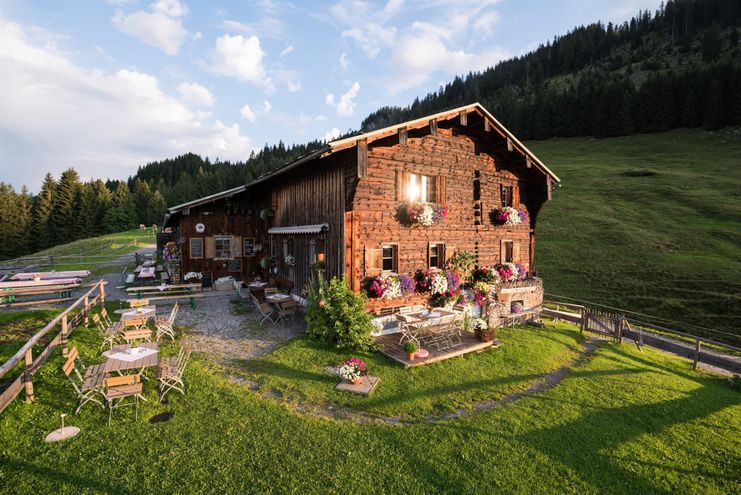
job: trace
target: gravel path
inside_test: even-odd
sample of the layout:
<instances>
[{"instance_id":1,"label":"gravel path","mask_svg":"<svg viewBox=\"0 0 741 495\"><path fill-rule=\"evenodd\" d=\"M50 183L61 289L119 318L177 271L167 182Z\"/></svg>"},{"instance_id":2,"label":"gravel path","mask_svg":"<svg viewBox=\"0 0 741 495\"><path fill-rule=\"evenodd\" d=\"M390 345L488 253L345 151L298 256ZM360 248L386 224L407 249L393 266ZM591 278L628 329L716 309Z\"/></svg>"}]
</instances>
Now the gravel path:
<instances>
[{"instance_id":1,"label":"gravel path","mask_svg":"<svg viewBox=\"0 0 741 495\"><path fill-rule=\"evenodd\" d=\"M247 302L234 300L234 291L222 293L210 292L208 296L198 300L195 309L183 303L177 318L177 324L187 327L186 340L196 352L203 352L225 365L234 364L268 353L280 344L289 339L304 332L304 325L301 317L296 317L296 324L285 328L266 322L262 325L258 324L256 311Z\"/></svg>"}]
</instances>

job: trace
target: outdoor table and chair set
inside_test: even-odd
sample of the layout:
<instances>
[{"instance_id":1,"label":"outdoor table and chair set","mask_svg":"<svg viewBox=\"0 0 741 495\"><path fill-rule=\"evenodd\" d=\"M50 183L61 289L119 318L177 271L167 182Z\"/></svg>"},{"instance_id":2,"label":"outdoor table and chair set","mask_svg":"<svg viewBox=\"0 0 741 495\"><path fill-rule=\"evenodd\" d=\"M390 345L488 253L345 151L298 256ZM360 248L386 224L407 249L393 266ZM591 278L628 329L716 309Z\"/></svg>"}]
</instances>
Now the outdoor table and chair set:
<instances>
[{"instance_id":1,"label":"outdoor table and chair set","mask_svg":"<svg viewBox=\"0 0 741 495\"><path fill-rule=\"evenodd\" d=\"M426 346L435 346L438 351L453 348L462 345L461 335L462 313L437 308L425 310L421 307L402 308L396 316L401 334L399 345L401 345L406 341L414 341L419 347Z\"/></svg>"},{"instance_id":2,"label":"outdoor table and chair set","mask_svg":"<svg viewBox=\"0 0 741 495\"><path fill-rule=\"evenodd\" d=\"M262 324L266 321L276 324L280 324L284 331L286 324L294 325L299 306L298 302L288 293L283 292L277 287L272 287L266 282L258 281L254 281L247 284L250 299L259 313L260 318L258 323Z\"/></svg>"},{"instance_id":3,"label":"outdoor table and chair set","mask_svg":"<svg viewBox=\"0 0 741 495\"><path fill-rule=\"evenodd\" d=\"M103 338L103 348L109 347L102 355L105 359L103 363L85 367L80 361L78 350L72 347L62 368L77 394L78 403L75 414L89 401L108 408L110 426L113 410L123 406L133 405L138 419L138 400L147 400L143 394L143 380L149 380L147 369L154 368L160 403L169 391L174 390L184 393L183 373L191 352L181 347L178 356L160 357L159 341L165 337L175 340L174 322L180 306L176 303L168 316L156 316L156 307L143 300L138 300L131 309L122 312L120 321L112 322L105 308L91 317ZM151 318L155 328L153 341L153 331L146 325Z\"/></svg>"}]
</instances>

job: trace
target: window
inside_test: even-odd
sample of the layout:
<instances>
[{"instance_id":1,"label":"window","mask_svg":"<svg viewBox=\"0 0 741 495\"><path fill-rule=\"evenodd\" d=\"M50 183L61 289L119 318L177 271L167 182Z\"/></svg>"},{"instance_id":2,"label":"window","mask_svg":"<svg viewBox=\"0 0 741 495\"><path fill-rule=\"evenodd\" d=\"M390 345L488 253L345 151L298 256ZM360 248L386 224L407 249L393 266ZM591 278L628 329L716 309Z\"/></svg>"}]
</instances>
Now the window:
<instances>
[{"instance_id":1,"label":"window","mask_svg":"<svg viewBox=\"0 0 741 495\"><path fill-rule=\"evenodd\" d=\"M445 259L445 245L442 243L431 243L429 246L428 259L428 263L430 268L443 268Z\"/></svg>"},{"instance_id":2,"label":"window","mask_svg":"<svg viewBox=\"0 0 741 495\"><path fill-rule=\"evenodd\" d=\"M254 250L255 246L255 239L253 238L245 238L244 241L244 256L254 256L255 254Z\"/></svg>"},{"instance_id":3,"label":"window","mask_svg":"<svg viewBox=\"0 0 741 495\"><path fill-rule=\"evenodd\" d=\"M241 272L242 268L242 260L240 259L232 259L234 260L229 260L227 265L228 267L228 272Z\"/></svg>"},{"instance_id":4,"label":"window","mask_svg":"<svg viewBox=\"0 0 741 495\"><path fill-rule=\"evenodd\" d=\"M513 186L509 186L501 185L500 187L501 201L501 206L504 207L513 206Z\"/></svg>"},{"instance_id":5,"label":"window","mask_svg":"<svg viewBox=\"0 0 741 495\"><path fill-rule=\"evenodd\" d=\"M502 259L502 262L514 262L514 242L509 240L504 240L506 241L502 241L502 251L501 255Z\"/></svg>"},{"instance_id":6,"label":"window","mask_svg":"<svg viewBox=\"0 0 741 495\"><path fill-rule=\"evenodd\" d=\"M227 259L231 257L231 237L215 237L215 259Z\"/></svg>"},{"instance_id":7,"label":"window","mask_svg":"<svg viewBox=\"0 0 741 495\"><path fill-rule=\"evenodd\" d=\"M190 238L190 259L198 259L203 258L203 238Z\"/></svg>"},{"instance_id":8,"label":"window","mask_svg":"<svg viewBox=\"0 0 741 495\"><path fill-rule=\"evenodd\" d=\"M433 203L437 201L436 181L435 177L411 173L409 177L407 188L407 198L410 202L421 201Z\"/></svg>"},{"instance_id":9,"label":"window","mask_svg":"<svg viewBox=\"0 0 741 495\"><path fill-rule=\"evenodd\" d=\"M480 175L480 171L476 170L474 175L473 188L473 201L481 201L481 188Z\"/></svg>"},{"instance_id":10,"label":"window","mask_svg":"<svg viewBox=\"0 0 741 495\"><path fill-rule=\"evenodd\" d=\"M397 250L397 245L382 245L382 270L386 272L397 272L397 258L396 254Z\"/></svg>"}]
</instances>

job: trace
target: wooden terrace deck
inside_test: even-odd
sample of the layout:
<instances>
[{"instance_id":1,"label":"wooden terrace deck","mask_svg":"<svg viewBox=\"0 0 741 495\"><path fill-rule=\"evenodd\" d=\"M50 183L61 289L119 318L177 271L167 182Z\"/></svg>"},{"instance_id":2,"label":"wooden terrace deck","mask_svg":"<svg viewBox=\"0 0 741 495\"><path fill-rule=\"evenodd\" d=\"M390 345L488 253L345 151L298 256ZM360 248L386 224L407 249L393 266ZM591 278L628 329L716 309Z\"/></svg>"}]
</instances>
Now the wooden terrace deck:
<instances>
[{"instance_id":1,"label":"wooden terrace deck","mask_svg":"<svg viewBox=\"0 0 741 495\"><path fill-rule=\"evenodd\" d=\"M403 365L406 368L421 366L474 352L480 352L489 347L499 348L503 343L495 339L489 342L481 342L476 339L473 333L467 332L463 332L461 336L462 344L455 347L442 350L437 350L436 346L424 347L430 354L424 358L416 358L412 361L409 361L402 345L399 345L400 333L387 334L376 337L380 352Z\"/></svg>"}]
</instances>

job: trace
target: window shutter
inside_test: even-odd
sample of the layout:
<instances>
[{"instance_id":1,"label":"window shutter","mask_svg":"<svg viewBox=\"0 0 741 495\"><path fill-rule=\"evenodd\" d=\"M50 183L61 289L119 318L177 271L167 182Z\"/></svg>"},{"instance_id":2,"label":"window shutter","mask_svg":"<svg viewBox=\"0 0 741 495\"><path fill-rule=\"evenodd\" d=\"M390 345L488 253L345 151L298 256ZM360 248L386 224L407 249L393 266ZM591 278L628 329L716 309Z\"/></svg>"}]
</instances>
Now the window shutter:
<instances>
[{"instance_id":1,"label":"window shutter","mask_svg":"<svg viewBox=\"0 0 741 495\"><path fill-rule=\"evenodd\" d=\"M436 181L436 199L437 203L442 204L446 203L446 176L437 176Z\"/></svg>"},{"instance_id":2,"label":"window shutter","mask_svg":"<svg viewBox=\"0 0 741 495\"><path fill-rule=\"evenodd\" d=\"M500 263L504 263L505 261L505 253L506 251L505 240L500 240Z\"/></svg>"},{"instance_id":3,"label":"window shutter","mask_svg":"<svg viewBox=\"0 0 741 495\"><path fill-rule=\"evenodd\" d=\"M403 171L397 170L396 173L396 188L395 195L396 201L402 201L406 199L405 192L408 186L409 182L409 173Z\"/></svg>"},{"instance_id":4,"label":"window shutter","mask_svg":"<svg viewBox=\"0 0 741 495\"><path fill-rule=\"evenodd\" d=\"M364 255L365 261L365 272L366 276L376 276L381 274L383 266L382 263L382 249L374 249L366 247Z\"/></svg>"},{"instance_id":5,"label":"window shutter","mask_svg":"<svg viewBox=\"0 0 741 495\"><path fill-rule=\"evenodd\" d=\"M520 242L519 240L515 240L514 242L513 240L513 251L512 256L513 262L519 262L520 260Z\"/></svg>"},{"instance_id":6,"label":"window shutter","mask_svg":"<svg viewBox=\"0 0 741 495\"><path fill-rule=\"evenodd\" d=\"M514 185L512 189L513 193L512 191L513 196L512 205L515 207L519 207L520 203L519 185Z\"/></svg>"},{"instance_id":7,"label":"window shutter","mask_svg":"<svg viewBox=\"0 0 741 495\"><path fill-rule=\"evenodd\" d=\"M214 237L206 237L205 240L205 258L210 259L216 258L215 257L215 241Z\"/></svg>"},{"instance_id":8,"label":"window shutter","mask_svg":"<svg viewBox=\"0 0 741 495\"><path fill-rule=\"evenodd\" d=\"M231 236L231 258L242 258L242 236Z\"/></svg>"},{"instance_id":9,"label":"window shutter","mask_svg":"<svg viewBox=\"0 0 741 495\"><path fill-rule=\"evenodd\" d=\"M394 264L393 271L397 273L400 271L399 268L399 246L397 243L393 248L393 254Z\"/></svg>"},{"instance_id":10,"label":"window shutter","mask_svg":"<svg viewBox=\"0 0 741 495\"><path fill-rule=\"evenodd\" d=\"M446 262L455 254L456 247L452 246L445 245L444 250L444 258Z\"/></svg>"},{"instance_id":11,"label":"window shutter","mask_svg":"<svg viewBox=\"0 0 741 495\"><path fill-rule=\"evenodd\" d=\"M427 265L428 269L430 267L431 259L431 251L432 243L428 242L427 247Z\"/></svg>"}]
</instances>

